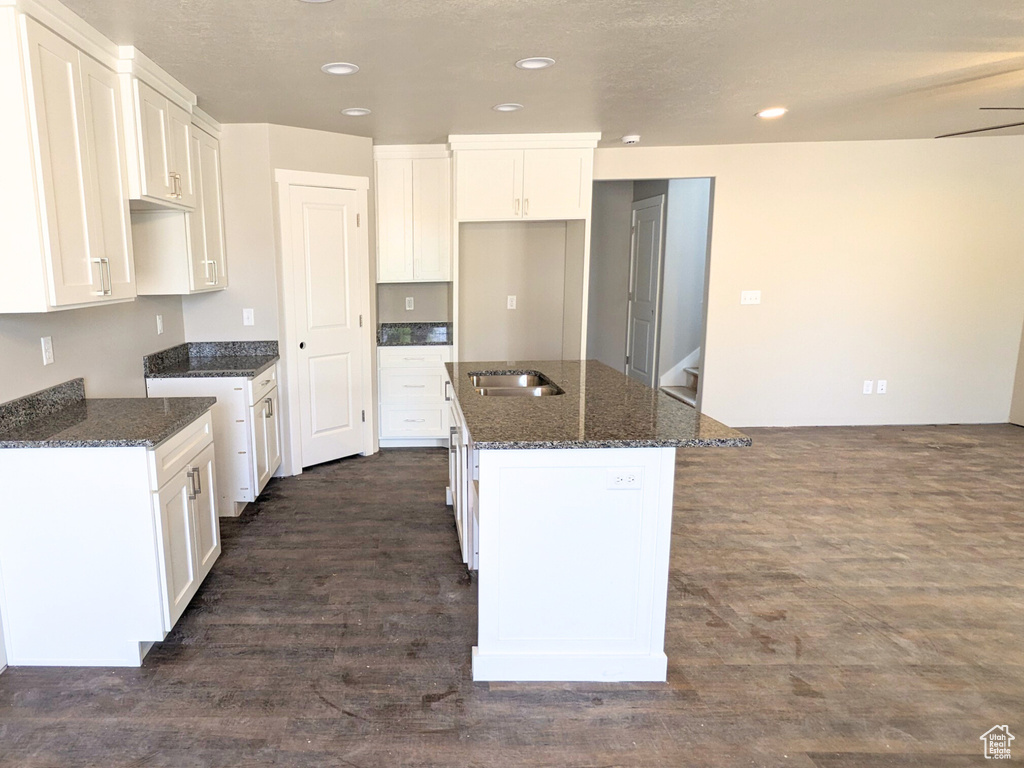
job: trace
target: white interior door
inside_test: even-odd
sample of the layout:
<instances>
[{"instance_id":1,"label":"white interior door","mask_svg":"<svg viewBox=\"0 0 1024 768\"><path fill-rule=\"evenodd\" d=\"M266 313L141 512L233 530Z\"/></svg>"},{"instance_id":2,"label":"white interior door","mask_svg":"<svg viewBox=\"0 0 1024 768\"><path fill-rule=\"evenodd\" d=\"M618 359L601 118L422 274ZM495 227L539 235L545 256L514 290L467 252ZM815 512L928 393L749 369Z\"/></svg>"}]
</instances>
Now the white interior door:
<instances>
[{"instance_id":1,"label":"white interior door","mask_svg":"<svg viewBox=\"0 0 1024 768\"><path fill-rule=\"evenodd\" d=\"M364 434L367 391L363 379L369 353L362 324L364 314L364 285L367 281L366 229L363 223L357 233L357 213L365 207L366 191L295 185L288 186L292 281L294 300L292 318L298 349L290 350L297 358L298 419L301 435L301 467L310 466L364 451Z\"/></svg>"},{"instance_id":2,"label":"white interior door","mask_svg":"<svg viewBox=\"0 0 1024 768\"><path fill-rule=\"evenodd\" d=\"M626 362L626 374L651 387L655 386L657 374L661 287L661 272L664 246L663 242L664 194L633 203Z\"/></svg>"}]
</instances>

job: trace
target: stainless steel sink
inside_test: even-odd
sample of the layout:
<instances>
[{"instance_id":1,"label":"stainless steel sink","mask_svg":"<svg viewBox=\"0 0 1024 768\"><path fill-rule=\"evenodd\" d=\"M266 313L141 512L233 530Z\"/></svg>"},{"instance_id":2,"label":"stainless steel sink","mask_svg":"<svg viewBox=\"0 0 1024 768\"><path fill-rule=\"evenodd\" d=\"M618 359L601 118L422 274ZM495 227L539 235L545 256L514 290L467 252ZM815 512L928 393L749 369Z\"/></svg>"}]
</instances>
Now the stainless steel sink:
<instances>
[{"instance_id":1,"label":"stainless steel sink","mask_svg":"<svg viewBox=\"0 0 1024 768\"><path fill-rule=\"evenodd\" d=\"M505 396L538 397L559 395L564 393L555 383L539 372L516 373L512 372L487 374L479 373L470 373L471 381L479 394L485 396Z\"/></svg>"}]
</instances>

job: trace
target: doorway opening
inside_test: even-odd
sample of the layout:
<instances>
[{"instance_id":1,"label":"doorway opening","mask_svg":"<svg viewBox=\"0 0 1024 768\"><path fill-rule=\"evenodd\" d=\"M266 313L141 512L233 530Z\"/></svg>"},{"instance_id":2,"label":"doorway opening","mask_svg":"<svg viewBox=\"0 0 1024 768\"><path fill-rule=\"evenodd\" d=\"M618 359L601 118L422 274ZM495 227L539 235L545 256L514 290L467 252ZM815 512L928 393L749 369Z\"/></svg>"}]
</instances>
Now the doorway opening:
<instances>
[{"instance_id":1,"label":"doorway opening","mask_svg":"<svg viewBox=\"0 0 1024 768\"><path fill-rule=\"evenodd\" d=\"M702 367L705 358L706 312L714 181L711 177L649 180L601 181L594 183L589 299L587 358L597 359L642 382L699 409L703 393Z\"/></svg>"}]
</instances>

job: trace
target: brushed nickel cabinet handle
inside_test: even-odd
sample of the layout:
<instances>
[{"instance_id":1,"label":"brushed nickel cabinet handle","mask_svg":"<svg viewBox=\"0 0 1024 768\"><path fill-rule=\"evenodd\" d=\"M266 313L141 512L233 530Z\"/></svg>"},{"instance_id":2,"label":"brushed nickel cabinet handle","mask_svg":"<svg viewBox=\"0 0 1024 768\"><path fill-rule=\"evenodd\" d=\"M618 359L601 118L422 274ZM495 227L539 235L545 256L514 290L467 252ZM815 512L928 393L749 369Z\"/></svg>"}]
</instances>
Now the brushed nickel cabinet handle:
<instances>
[{"instance_id":1,"label":"brushed nickel cabinet handle","mask_svg":"<svg viewBox=\"0 0 1024 768\"><path fill-rule=\"evenodd\" d=\"M402 386L404 387L402 388L424 388L427 386L422 384L420 385L416 385L406 384Z\"/></svg>"},{"instance_id":2,"label":"brushed nickel cabinet handle","mask_svg":"<svg viewBox=\"0 0 1024 768\"><path fill-rule=\"evenodd\" d=\"M425 422L425 419L404 419L405 422L410 423L421 423Z\"/></svg>"},{"instance_id":3,"label":"brushed nickel cabinet handle","mask_svg":"<svg viewBox=\"0 0 1024 768\"><path fill-rule=\"evenodd\" d=\"M186 491L189 500L195 500L198 494L196 490L194 475L194 472L190 467L186 473L189 480L189 487Z\"/></svg>"},{"instance_id":4,"label":"brushed nickel cabinet handle","mask_svg":"<svg viewBox=\"0 0 1024 768\"><path fill-rule=\"evenodd\" d=\"M529 214L529 201L527 197L525 200L524 198L524 216L528 216Z\"/></svg>"},{"instance_id":5,"label":"brushed nickel cabinet handle","mask_svg":"<svg viewBox=\"0 0 1024 768\"><path fill-rule=\"evenodd\" d=\"M518 216L520 212L520 199L516 197L515 202L515 215Z\"/></svg>"},{"instance_id":6,"label":"brushed nickel cabinet handle","mask_svg":"<svg viewBox=\"0 0 1024 768\"><path fill-rule=\"evenodd\" d=\"M274 415L273 404L273 400L269 397L265 399L265 403L267 404L267 408L265 412L265 418L270 418Z\"/></svg>"}]
</instances>

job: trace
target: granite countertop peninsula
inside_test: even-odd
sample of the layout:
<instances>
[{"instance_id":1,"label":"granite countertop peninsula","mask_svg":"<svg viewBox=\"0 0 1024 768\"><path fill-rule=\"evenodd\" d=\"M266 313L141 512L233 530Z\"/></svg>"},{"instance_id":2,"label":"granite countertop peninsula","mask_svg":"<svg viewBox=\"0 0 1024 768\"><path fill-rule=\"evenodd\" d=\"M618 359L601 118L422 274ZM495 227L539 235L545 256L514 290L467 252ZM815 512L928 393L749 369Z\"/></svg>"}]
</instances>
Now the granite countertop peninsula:
<instances>
[{"instance_id":1,"label":"granite countertop peninsula","mask_svg":"<svg viewBox=\"0 0 1024 768\"><path fill-rule=\"evenodd\" d=\"M495 361L446 363L459 404L476 447L480 449L607 448L671 447L743 447L752 444L749 437L654 389L650 388L595 360L573 361ZM471 373L509 372L542 372L563 390L565 394L542 397L487 397L477 393L470 378Z\"/></svg>"},{"instance_id":2,"label":"granite countertop peninsula","mask_svg":"<svg viewBox=\"0 0 1024 768\"><path fill-rule=\"evenodd\" d=\"M110 398L90 399L85 397L83 379L76 379L14 401L0 405L0 449L19 448L142 447L155 447L209 410L217 400L212 397L184 398Z\"/></svg>"},{"instance_id":3,"label":"granite countertop peninsula","mask_svg":"<svg viewBox=\"0 0 1024 768\"><path fill-rule=\"evenodd\" d=\"M446 322L410 322L406 323L380 323L378 327L377 342L379 346L418 346L451 345L453 336L452 323Z\"/></svg>"},{"instance_id":4,"label":"granite countertop peninsula","mask_svg":"<svg viewBox=\"0 0 1024 768\"><path fill-rule=\"evenodd\" d=\"M143 362L145 378L179 378L232 377L253 378L269 368L279 360L278 341L234 341L230 342L187 342L144 357Z\"/></svg>"}]
</instances>

